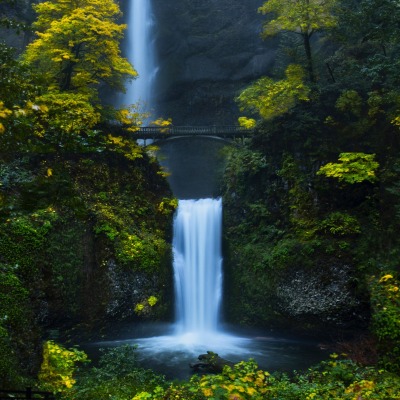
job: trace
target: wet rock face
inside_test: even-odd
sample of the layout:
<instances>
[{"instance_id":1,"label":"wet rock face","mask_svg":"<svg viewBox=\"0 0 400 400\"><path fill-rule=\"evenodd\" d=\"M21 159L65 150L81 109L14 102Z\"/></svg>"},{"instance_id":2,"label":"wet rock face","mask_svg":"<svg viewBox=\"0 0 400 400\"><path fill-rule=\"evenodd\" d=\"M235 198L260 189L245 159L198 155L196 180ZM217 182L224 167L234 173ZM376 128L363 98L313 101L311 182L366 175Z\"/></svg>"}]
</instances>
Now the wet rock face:
<instances>
[{"instance_id":1,"label":"wet rock face","mask_svg":"<svg viewBox=\"0 0 400 400\"><path fill-rule=\"evenodd\" d=\"M119 267L113 260L109 260L107 267L108 289L108 298L106 302L105 314L112 320L123 320L129 318L135 317L135 305L142 302L151 296L160 292L160 288L163 284L157 275L146 274L142 272L137 272Z\"/></svg>"},{"instance_id":2,"label":"wet rock face","mask_svg":"<svg viewBox=\"0 0 400 400\"><path fill-rule=\"evenodd\" d=\"M290 318L299 319L303 321L311 320L315 320L332 325L343 326L355 324L363 324L365 315L362 311L362 305L354 290L352 283L354 279L349 265L341 265L333 261L324 265L319 265L311 271L300 269L279 284L276 293L278 300L277 305L281 312Z\"/></svg>"},{"instance_id":3,"label":"wet rock face","mask_svg":"<svg viewBox=\"0 0 400 400\"><path fill-rule=\"evenodd\" d=\"M260 33L263 16L257 13L257 9L263 2L259 0L152 0L156 27L156 49L159 68L155 87L158 110L165 117L171 117L175 125L188 124L226 124L235 123L238 111L233 99L243 87L253 80L268 73L274 62L274 50L260 38Z\"/></svg>"}]
</instances>

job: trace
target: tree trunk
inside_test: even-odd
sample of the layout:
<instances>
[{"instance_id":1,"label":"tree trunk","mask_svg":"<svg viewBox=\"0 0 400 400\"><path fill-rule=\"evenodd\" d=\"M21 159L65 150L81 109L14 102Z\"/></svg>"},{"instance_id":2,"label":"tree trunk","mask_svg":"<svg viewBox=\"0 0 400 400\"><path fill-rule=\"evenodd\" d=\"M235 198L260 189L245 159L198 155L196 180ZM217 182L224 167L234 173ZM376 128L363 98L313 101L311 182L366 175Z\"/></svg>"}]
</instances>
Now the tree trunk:
<instances>
[{"instance_id":1,"label":"tree trunk","mask_svg":"<svg viewBox=\"0 0 400 400\"><path fill-rule=\"evenodd\" d=\"M315 83L315 78L313 64L312 54L311 50L310 39L311 35L307 32L304 32L303 35L304 44L307 61L307 69L310 82Z\"/></svg>"}]
</instances>

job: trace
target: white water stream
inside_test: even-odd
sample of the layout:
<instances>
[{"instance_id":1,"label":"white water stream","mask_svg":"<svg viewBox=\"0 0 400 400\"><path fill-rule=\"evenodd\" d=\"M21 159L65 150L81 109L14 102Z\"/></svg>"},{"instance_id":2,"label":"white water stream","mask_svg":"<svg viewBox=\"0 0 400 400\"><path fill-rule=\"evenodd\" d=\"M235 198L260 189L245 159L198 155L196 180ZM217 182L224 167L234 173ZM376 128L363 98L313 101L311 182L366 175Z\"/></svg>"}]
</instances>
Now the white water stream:
<instances>
[{"instance_id":1,"label":"white water stream","mask_svg":"<svg viewBox=\"0 0 400 400\"><path fill-rule=\"evenodd\" d=\"M174 268L176 303L176 314L179 334L191 334L203 338L215 334L218 330L219 317L222 289L222 265L221 242L222 207L221 199L201 199L197 200L180 200L174 224Z\"/></svg>"},{"instance_id":2,"label":"white water stream","mask_svg":"<svg viewBox=\"0 0 400 400\"><path fill-rule=\"evenodd\" d=\"M121 103L128 105L138 103L140 111L145 112L149 112L153 111L154 105L154 99L153 94L154 82L157 71L154 46L153 33L154 21L151 0L129 0L127 39L127 58L133 65L139 75L137 79L127 86L126 92L121 99Z\"/></svg>"}]
</instances>

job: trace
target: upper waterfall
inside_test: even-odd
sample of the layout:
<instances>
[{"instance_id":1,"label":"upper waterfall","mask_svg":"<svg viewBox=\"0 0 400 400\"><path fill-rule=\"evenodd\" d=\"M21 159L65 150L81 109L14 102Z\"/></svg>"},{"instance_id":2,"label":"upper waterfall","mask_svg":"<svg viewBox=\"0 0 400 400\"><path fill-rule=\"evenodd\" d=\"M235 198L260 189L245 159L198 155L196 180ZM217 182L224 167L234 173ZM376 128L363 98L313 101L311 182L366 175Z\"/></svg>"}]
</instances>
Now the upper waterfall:
<instances>
[{"instance_id":1,"label":"upper waterfall","mask_svg":"<svg viewBox=\"0 0 400 400\"><path fill-rule=\"evenodd\" d=\"M127 46L127 58L133 65L139 75L137 79L127 86L126 94L121 98L121 103L128 104L140 103L140 111L145 112L152 112L154 108L153 88L155 76L157 72L155 57L153 34L154 21L152 9L152 5L150 0L130 0L128 15Z\"/></svg>"}]
</instances>

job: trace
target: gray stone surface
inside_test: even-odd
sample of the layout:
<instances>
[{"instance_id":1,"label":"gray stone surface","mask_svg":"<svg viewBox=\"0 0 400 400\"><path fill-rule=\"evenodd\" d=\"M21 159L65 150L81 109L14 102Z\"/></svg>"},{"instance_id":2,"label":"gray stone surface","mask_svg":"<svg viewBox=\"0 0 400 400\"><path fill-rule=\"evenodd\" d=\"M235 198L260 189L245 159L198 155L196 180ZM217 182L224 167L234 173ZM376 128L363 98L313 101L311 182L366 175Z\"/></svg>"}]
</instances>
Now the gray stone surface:
<instances>
[{"instance_id":1,"label":"gray stone surface","mask_svg":"<svg viewBox=\"0 0 400 400\"><path fill-rule=\"evenodd\" d=\"M263 2L259 0L152 0L156 25L156 45L159 68L155 91L159 112L164 117L171 117L176 125L189 124L197 125L204 124L235 124L238 112L234 99L238 92L250 82L262 75L268 74L274 63L274 41L264 42L260 37L261 26L264 17L257 13L257 9Z\"/></svg>"}]
</instances>

